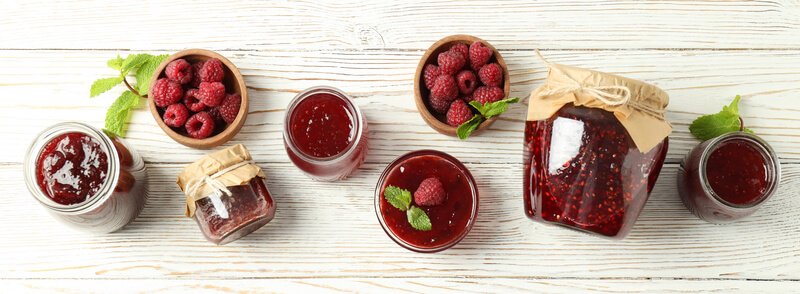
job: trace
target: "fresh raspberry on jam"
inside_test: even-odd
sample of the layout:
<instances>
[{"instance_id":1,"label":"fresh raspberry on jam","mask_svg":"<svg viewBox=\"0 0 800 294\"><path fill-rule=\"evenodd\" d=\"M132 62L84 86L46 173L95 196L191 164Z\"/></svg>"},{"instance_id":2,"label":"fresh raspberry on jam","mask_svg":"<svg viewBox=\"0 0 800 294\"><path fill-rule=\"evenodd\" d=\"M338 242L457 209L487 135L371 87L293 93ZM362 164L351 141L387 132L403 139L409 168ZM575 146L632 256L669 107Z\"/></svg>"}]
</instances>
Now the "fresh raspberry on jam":
<instances>
[{"instance_id":1,"label":"fresh raspberry on jam","mask_svg":"<svg viewBox=\"0 0 800 294\"><path fill-rule=\"evenodd\" d=\"M451 102L447 100L438 98L436 97L432 97L429 99L429 103L431 107L435 112L439 113L444 114L447 112Z\"/></svg>"},{"instance_id":2,"label":"fresh raspberry on jam","mask_svg":"<svg viewBox=\"0 0 800 294\"><path fill-rule=\"evenodd\" d=\"M193 76L194 71L192 66L184 59L176 59L168 64L165 70L165 74L167 78L173 81L177 82L181 84L185 84L189 82L193 79L194 75Z\"/></svg>"},{"instance_id":3,"label":"fresh raspberry on jam","mask_svg":"<svg viewBox=\"0 0 800 294\"><path fill-rule=\"evenodd\" d=\"M466 63L466 59L459 53L455 52L446 51L439 54L437 58L439 69L442 75L453 75L463 68Z\"/></svg>"},{"instance_id":4,"label":"fresh raspberry on jam","mask_svg":"<svg viewBox=\"0 0 800 294\"><path fill-rule=\"evenodd\" d=\"M236 118L239 112L241 104L241 98L240 94L228 94L224 99L221 105L217 108L220 115L227 124L231 124Z\"/></svg>"},{"instance_id":5,"label":"fresh raspberry on jam","mask_svg":"<svg viewBox=\"0 0 800 294\"><path fill-rule=\"evenodd\" d=\"M197 89L190 89L186 91L183 102L190 111L195 112L199 112L205 110L207 106L201 102L197 96Z\"/></svg>"},{"instance_id":6,"label":"fresh raspberry on jam","mask_svg":"<svg viewBox=\"0 0 800 294\"><path fill-rule=\"evenodd\" d=\"M208 106L215 107L220 105L225 97L225 87L222 83L218 82L202 82L200 85L198 90L195 95L202 103Z\"/></svg>"},{"instance_id":7,"label":"fresh raspberry on jam","mask_svg":"<svg viewBox=\"0 0 800 294\"><path fill-rule=\"evenodd\" d=\"M474 70L478 70L482 67L489 62L493 54L493 50L480 42L475 42L469 46L469 57L470 65Z\"/></svg>"},{"instance_id":8,"label":"fresh raspberry on jam","mask_svg":"<svg viewBox=\"0 0 800 294\"><path fill-rule=\"evenodd\" d=\"M496 63L489 63L480 68L478 72L479 77L482 83L487 86L492 86L499 87L503 80L503 72L501 67Z\"/></svg>"},{"instance_id":9,"label":"fresh raspberry on jam","mask_svg":"<svg viewBox=\"0 0 800 294\"><path fill-rule=\"evenodd\" d=\"M448 124L455 127L459 126L471 118L472 118L473 114L471 109L464 101L459 99L452 102L446 115L446 119Z\"/></svg>"},{"instance_id":10,"label":"fresh raspberry on jam","mask_svg":"<svg viewBox=\"0 0 800 294\"><path fill-rule=\"evenodd\" d=\"M457 98L459 92L457 84L453 76L447 75L441 75L436 79L430 95L431 99L435 98L449 102Z\"/></svg>"},{"instance_id":11,"label":"fresh raspberry on jam","mask_svg":"<svg viewBox=\"0 0 800 294\"><path fill-rule=\"evenodd\" d=\"M452 45L449 51L460 53L465 60L466 61L469 57L469 47L465 44L460 42L453 45Z\"/></svg>"},{"instance_id":12,"label":"fresh raspberry on jam","mask_svg":"<svg viewBox=\"0 0 800 294\"><path fill-rule=\"evenodd\" d=\"M422 181L417 189L414 193L414 199L415 203L421 206L433 206L438 205L443 203L446 197L446 194L442 182L438 178L434 177L430 177Z\"/></svg>"},{"instance_id":13,"label":"fresh raspberry on jam","mask_svg":"<svg viewBox=\"0 0 800 294\"><path fill-rule=\"evenodd\" d=\"M478 80L474 73L470 70L461 70L456 76L458 86L460 94L468 95L472 94L478 85Z\"/></svg>"},{"instance_id":14,"label":"fresh raspberry on jam","mask_svg":"<svg viewBox=\"0 0 800 294\"><path fill-rule=\"evenodd\" d=\"M504 90L498 87L485 86L481 86L474 91L472 95L472 99L481 103L481 104L485 104L491 102L502 100L505 96Z\"/></svg>"},{"instance_id":15,"label":"fresh raspberry on jam","mask_svg":"<svg viewBox=\"0 0 800 294\"><path fill-rule=\"evenodd\" d=\"M202 81L199 74L205 62L203 61L199 61L201 62L196 62L192 64L193 72L194 74L192 79L190 83L191 87L195 88L199 87L199 85Z\"/></svg>"},{"instance_id":16,"label":"fresh raspberry on jam","mask_svg":"<svg viewBox=\"0 0 800 294\"><path fill-rule=\"evenodd\" d=\"M211 59L204 62L198 74L202 82L221 82L224 77L224 66L219 59Z\"/></svg>"},{"instance_id":17,"label":"fresh raspberry on jam","mask_svg":"<svg viewBox=\"0 0 800 294\"><path fill-rule=\"evenodd\" d=\"M423 79L425 86L430 91L433 87L436 79L440 74L439 67L435 65L431 64L428 64L424 67L423 72Z\"/></svg>"},{"instance_id":18,"label":"fresh raspberry on jam","mask_svg":"<svg viewBox=\"0 0 800 294\"><path fill-rule=\"evenodd\" d=\"M160 78L153 86L153 97L155 104L159 107L166 107L170 105L174 104L178 102L182 99L184 94L182 86L178 83L170 80L166 78Z\"/></svg>"},{"instance_id":19,"label":"fresh raspberry on jam","mask_svg":"<svg viewBox=\"0 0 800 294\"><path fill-rule=\"evenodd\" d=\"M215 126L215 121L208 112L200 112L195 114L189 118L185 125L186 132L192 137L198 139L203 139L211 136L214 130Z\"/></svg>"},{"instance_id":20,"label":"fresh raspberry on jam","mask_svg":"<svg viewBox=\"0 0 800 294\"><path fill-rule=\"evenodd\" d=\"M177 103L169 106L165 111L163 116L163 120L166 125L173 127L181 127L185 124L189 117L189 110L183 104Z\"/></svg>"}]
</instances>

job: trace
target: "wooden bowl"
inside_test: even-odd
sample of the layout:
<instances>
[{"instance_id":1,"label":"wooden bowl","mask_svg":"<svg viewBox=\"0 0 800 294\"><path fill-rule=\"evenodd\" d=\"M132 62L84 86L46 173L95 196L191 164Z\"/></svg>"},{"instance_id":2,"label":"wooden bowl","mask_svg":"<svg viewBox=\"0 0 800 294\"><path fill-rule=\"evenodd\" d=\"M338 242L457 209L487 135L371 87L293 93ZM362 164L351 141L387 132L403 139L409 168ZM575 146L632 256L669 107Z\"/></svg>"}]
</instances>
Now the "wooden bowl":
<instances>
[{"instance_id":1,"label":"wooden bowl","mask_svg":"<svg viewBox=\"0 0 800 294\"><path fill-rule=\"evenodd\" d=\"M163 131L171 138L175 141L181 144L192 148L203 149L209 149L225 143L234 137L240 130L244 124L248 111L249 102L246 88L243 77L237 67L226 58L218 53L212 51L201 49L188 49L176 53L170 56L159 65L155 72L159 74L153 74L150 85L154 85L159 78L165 78L164 69L171 61L182 58L191 63L208 60L214 58L219 59L224 65L225 76L222 82L225 85L226 93L233 93L240 94L241 98L241 104L239 112L235 120L219 133L213 136L203 139L196 139L175 131L164 123L160 112L153 99L148 99L149 107L154 118ZM152 97L153 87L151 87L147 97Z\"/></svg>"},{"instance_id":2,"label":"wooden bowl","mask_svg":"<svg viewBox=\"0 0 800 294\"><path fill-rule=\"evenodd\" d=\"M416 70L414 84L415 102L419 113L427 124L439 133L451 136L457 136L456 132L457 127L451 126L446 123L445 115L436 113L426 102L430 92L424 85L423 76L423 70L426 64L437 64L438 54L445 51L449 50L451 46L458 42L470 45L475 42L481 42L487 47L491 48L494 52L493 56L490 62L497 62L503 70L504 79L503 88L506 98L510 95L510 76L505 62L498 50L489 43L479 38L468 35L450 35L434 43L425 53L422 57ZM485 129L497 120L497 115L481 123L478 127L471 135L475 135Z\"/></svg>"}]
</instances>

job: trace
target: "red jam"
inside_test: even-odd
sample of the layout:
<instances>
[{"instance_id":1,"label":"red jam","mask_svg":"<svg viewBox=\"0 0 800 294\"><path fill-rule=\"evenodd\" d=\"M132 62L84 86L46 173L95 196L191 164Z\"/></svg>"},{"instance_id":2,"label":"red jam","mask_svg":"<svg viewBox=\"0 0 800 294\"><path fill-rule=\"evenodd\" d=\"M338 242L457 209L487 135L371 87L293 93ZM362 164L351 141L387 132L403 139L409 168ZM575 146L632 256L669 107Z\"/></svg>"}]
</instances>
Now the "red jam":
<instances>
[{"instance_id":1,"label":"red jam","mask_svg":"<svg viewBox=\"0 0 800 294\"><path fill-rule=\"evenodd\" d=\"M106 179L108 171L108 154L102 149L99 141L83 133L73 132L60 135L47 142L38 157L36 165L36 177L38 185L43 193L49 198L59 204L70 205L82 203L99 192Z\"/></svg>"},{"instance_id":2,"label":"red jam","mask_svg":"<svg viewBox=\"0 0 800 294\"><path fill-rule=\"evenodd\" d=\"M433 151L418 151L419 155L410 154L403 157L411 156L390 165L384 175L382 184L379 183L380 195L376 195L380 199L379 206L380 214L386 229L390 230L393 235L414 247L426 249L436 248L444 249L455 244L463 238L471 227L472 223L477 212L477 193L471 176L464 166L440 155L444 153ZM446 199L444 203L434 206L420 206L412 202L412 204L424 210L431 220L432 227L431 231L422 231L414 229L408 222L406 212L399 210L388 203L383 195L385 188L389 186L395 186L409 191L413 194L415 190L423 180L431 177L436 177L441 181L446 192Z\"/></svg>"},{"instance_id":3,"label":"red jam","mask_svg":"<svg viewBox=\"0 0 800 294\"><path fill-rule=\"evenodd\" d=\"M231 196L224 195L220 197L218 204L209 196L196 201L197 209L195 213L195 219L208 240L216 244L226 244L250 233L261 227L273 219L276 206L262 178L256 177L247 185L228 187Z\"/></svg>"},{"instance_id":4,"label":"red jam","mask_svg":"<svg viewBox=\"0 0 800 294\"><path fill-rule=\"evenodd\" d=\"M530 121L526 123L524 157L524 199L526 215L535 220L559 224L576 229L609 237L622 238L629 232L642 209L655 183L666 156L667 139L646 153L640 152L624 128L611 113L603 110L566 105L550 118L542 121Z\"/></svg>"},{"instance_id":5,"label":"red jam","mask_svg":"<svg viewBox=\"0 0 800 294\"><path fill-rule=\"evenodd\" d=\"M300 151L311 157L322 158L332 157L345 151L355 138L354 117L345 101L339 97L326 93L317 93L306 98L297 105L290 119L291 138Z\"/></svg>"},{"instance_id":6,"label":"red jam","mask_svg":"<svg viewBox=\"0 0 800 294\"><path fill-rule=\"evenodd\" d=\"M706 165L706 176L711 187L716 194L726 201L738 205L747 205L757 201L767 192L768 185L766 161L762 153L752 145L744 141L728 141L721 144L711 152Z\"/></svg>"}]
</instances>

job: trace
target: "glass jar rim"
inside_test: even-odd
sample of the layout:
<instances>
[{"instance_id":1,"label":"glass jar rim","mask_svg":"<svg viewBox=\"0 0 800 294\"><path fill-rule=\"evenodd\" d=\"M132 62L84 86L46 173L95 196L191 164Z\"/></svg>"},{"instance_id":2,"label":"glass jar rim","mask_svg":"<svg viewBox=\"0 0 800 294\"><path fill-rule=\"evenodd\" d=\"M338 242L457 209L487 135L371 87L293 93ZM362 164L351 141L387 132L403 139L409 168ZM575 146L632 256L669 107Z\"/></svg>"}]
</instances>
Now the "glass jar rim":
<instances>
[{"instance_id":1,"label":"glass jar rim","mask_svg":"<svg viewBox=\"0 0 800 294\"><path fill-rule=\"evenodd\" d=\"M414 252L425 253L434 253L442 251L452 247L464 239L471 230L477 218L479 207L479 197L477 185L470 171L456 158L444 152L430 149L422 149L408 152L399 156L388 164L380 176L376 185L374 199L374 203L376 215L381 226L385 233L396 243L402 247ZM446 243L432 247L421 247L408 242L396 235L386 223L381 212L380 206L382 195L381 196L382 187L389 173L399 164L407 160L419 156L433 156L441 158L454 165L465 177L470 186L473 201L472 210L468 221L462 233Z\"/></svg>"},{"instance_id":2,"label":"glass jar rim","mask_svg":"<svg viewBox=\"0 0 800 294\"><path fill-rule=\"evenodd\" d=\"M290 102L286 109L282 134L287 147L291 149L296 155L305 161L316 164L331 164L347 158L351 154L356 151L358 143L363 135L363 117L362 113L351 97L343 91L337 88L330 86L315 86L306 89L297 94ZM344 101L352 112L353 117L353 122L356 127L356 135L344 151L332 156L323 158L310 156L301 150L296 146L289 130L290 126L290 121L296 107L307 98L319 93L325 93L330 94Z\"/></svg>"},{"instance_id":3,"label":"glass jar rim","mask_svg":"<svg viewBox=\"0 0 800 294\"><path fill-rule=\"evenodd\" d=\"M119 178L120 168L118 162L118 153L110 137L102 131L94 127L84 123L78 122L61 122L46 128L36 136L30 145L24 161L24 178L29 192L43 205L53 211L63 214L80 214L93 209L105 202L109 198L117 184ZM106 180L96 194L89 196L86 201L76 204L66 205L55 202L44 194L39 187L36 178L36 171L38 158L46 144L57 136L69 133L80 133L91 137L100 143L103 150L108 156L108 167Z\"/></svg>"},{"instance_id":4,"label":"glass jar rim","mask_svg":"<svg viewBox=\"0 0 800 294\"><path fill-rule=\"evenodd\" d=\"M759 206L774 194L777 189L781 176L781 167L777 155L772 147L765 141L756 135L740 131L735 132L730 132L709 140L707 144L702 151L699 162L698 175L701 185L711 200L716 202L721 205L734 209L751 209ZM727 201L716 193L711 186L707 177L707 162L711 153L722 144L733 140L741 140L748 143L757 149L766 162L766 168L769 186L767 190L759 196L759 200L743 205L737 204Z\"/></svg>"}]
</instances>

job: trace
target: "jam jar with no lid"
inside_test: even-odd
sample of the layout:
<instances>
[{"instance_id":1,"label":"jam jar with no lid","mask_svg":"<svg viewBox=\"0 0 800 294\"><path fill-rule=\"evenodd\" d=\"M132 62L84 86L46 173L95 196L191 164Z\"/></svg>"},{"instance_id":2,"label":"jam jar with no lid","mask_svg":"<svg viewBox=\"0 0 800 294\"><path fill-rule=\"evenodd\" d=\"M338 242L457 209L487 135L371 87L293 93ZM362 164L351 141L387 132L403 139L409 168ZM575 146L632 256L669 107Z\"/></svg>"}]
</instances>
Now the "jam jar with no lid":
<instances>
[{"instance_id":1,"label":"jam jar with no lid","mask_svg":"<svg viewBox=\"0 0 800 294\"><path fill-rule=\"evenodd\" d=\"M119 138L112 138L103 132L89 125L73 122L65 122L49 127L37 136L30 147L26 156L24 169L26 185L31 194L56 218L69 225L83 230L100 233L108 233L118 230L135 219L143 208L147 199L147 173L144 162L137 152Z\"/></svg>"},{"instance_id":2,"label":"jam jar with no lid","mask_svg":"<svg viewBox=\"0 0 800 294\"><path fill-rule=\"evenodd\" d=\"M713 223L725 223L751 215L776 191L780 178L780 167L778 158L773 149L760 137L744 132L731 132L701 143L686 155L679 168L677 182L679 194L685 206L700 218Z\"/></svg>"},{"instance_id":3,"label":"jam jar with no lid","mask_svg":"<svg viewBox=\"0 0 800 294\"><path fill-rule=\"evenodd\" d=\"M667 153L668 143L667 138L644 154L636 146L625 129L612 113L604 110L567 104L547 120L526 122L524 149L524 202L526 215L536 221L561 225L574 229L616 239L624 238L628 234L643 208L654 186Z\"/></svg>"},{"instance_id":4,"label":"jam jar with no lid","mask_svg":"<svg viewBox=\"0 0 800 294\"><path fill-rule=\"evenodd\" d=\"M283 136L285 148L289 157L294 164L313 179L324 181L333 181L345 178L357 169L363 162L367 152L367 122L359 109L348 95L334 87L321 86L308 89L298 94L290 103L287 109L284 123Z\"/></svg>"}]
</instances>

